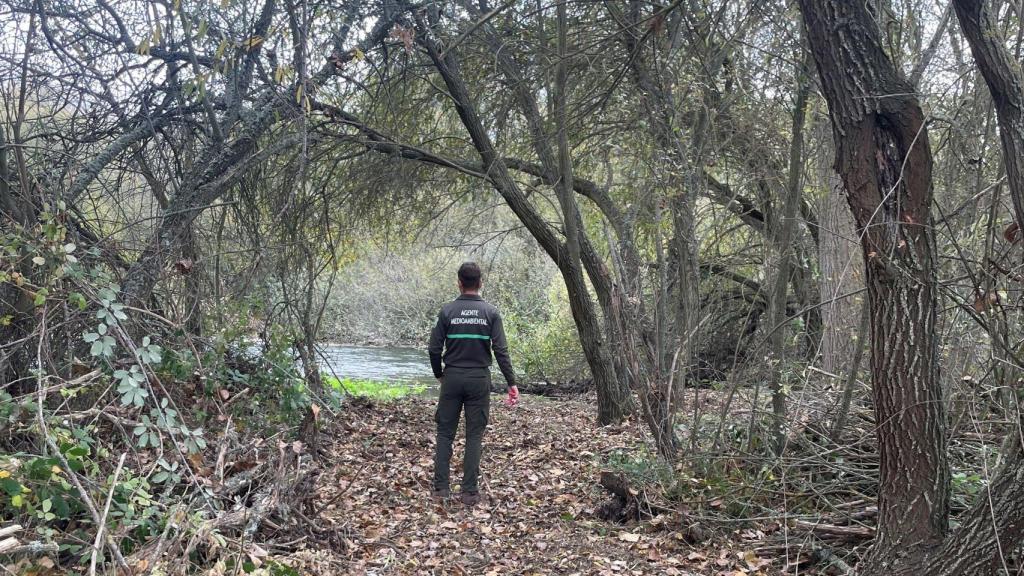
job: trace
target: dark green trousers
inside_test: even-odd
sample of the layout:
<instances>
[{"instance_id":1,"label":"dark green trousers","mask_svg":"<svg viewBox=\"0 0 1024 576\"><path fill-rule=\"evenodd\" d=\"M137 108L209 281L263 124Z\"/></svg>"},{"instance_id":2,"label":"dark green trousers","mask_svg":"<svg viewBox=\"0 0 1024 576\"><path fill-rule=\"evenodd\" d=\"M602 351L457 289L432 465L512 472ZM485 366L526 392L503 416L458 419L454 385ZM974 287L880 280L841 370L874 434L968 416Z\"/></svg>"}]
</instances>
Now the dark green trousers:
<instances>
[{"instance_id":1,"label":"dark green trousers","mask_svg":"<svg viewBox=\"0 0 1024 576\"><path fill-rule=\"evenodd\" d=\"M483 436L488 423L491 381L489 369L460 369L448 366L444 372L435 419L437 426L437 437L434 464L434 490L448 489L450 485L450 464L453 444L461 413L464 408L466 419L466 441L462 492L478 492L478 480Z\"/></svg>"}]
</instances>

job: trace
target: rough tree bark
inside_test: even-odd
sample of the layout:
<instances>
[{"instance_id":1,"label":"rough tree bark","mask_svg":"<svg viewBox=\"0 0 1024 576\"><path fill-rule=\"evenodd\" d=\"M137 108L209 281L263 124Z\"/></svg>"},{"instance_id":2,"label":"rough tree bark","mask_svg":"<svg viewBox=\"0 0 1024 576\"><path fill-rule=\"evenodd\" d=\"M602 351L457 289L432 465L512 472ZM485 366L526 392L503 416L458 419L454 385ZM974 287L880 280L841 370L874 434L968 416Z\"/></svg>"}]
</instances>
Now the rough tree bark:
<instances>
[{"instance_id":1,"label":"rough tree bark","mask_svg":"<svg viewBox=\"0 0 1024 576\"><path fill-rule=\"evenodd\" d=\"M799 0L810 46L816 60L823 91L828 104L836 147L836 168L848 190L848 201L861 235L871 316L871 375L880 459L878 533L873 547L862 568L862 574L916 573L927 554L941 544L946 534L949 508L949 483L944 416L936 347L936 293L935 246L929 211L932 195L932 159L924 117L911 86L902 78L882 47L878 29L863 3L843 0Z\"/></svg>"},{"instance_id":2,"label":"rough tree bark","mask_svg":"<svg viewBox=\"0 0 1024 576\"><path fill-rule=\"evenodd\" d=\"M943 576L980 575L1008 573L1007 555L1019 549L1024 539L1024 446L1019 425L1012 428L1004 450L1004 461L987 488L961 522L960 527L928 561L924 572ZM1007 179L1017 225L1024 223L1024 125L1024 77L1017 62L1000 38L990 6L982 0L954 0L953 5L962 30L971 48L972 54L988 86L995 106L1007 175Z\"/></svg>"}]
</instances>

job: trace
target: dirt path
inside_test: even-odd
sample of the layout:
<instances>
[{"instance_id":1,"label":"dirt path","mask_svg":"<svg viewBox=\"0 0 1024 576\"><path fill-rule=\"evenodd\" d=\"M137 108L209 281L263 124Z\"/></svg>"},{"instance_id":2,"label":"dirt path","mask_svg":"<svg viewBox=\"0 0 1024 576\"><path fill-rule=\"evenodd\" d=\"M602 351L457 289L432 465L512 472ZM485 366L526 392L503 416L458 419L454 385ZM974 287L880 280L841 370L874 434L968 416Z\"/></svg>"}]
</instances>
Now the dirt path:
<instances>
[{"instance_id":1,"label":"dirt path","mask_svg":"<svg viewBox=\"0 0 1024 576\"><path fill-rule=\"evenodd\" d=\"M440 505L428 498L432 468L434 400L425 399L406 400L384 405L366 405L351 409L329 440L333 466L316 487L317 501L327 505L319 519L338 535L336 550L309 553L306 570L319 563L321 573L372 574L664 574L668 575L733 573L730 567L740 562L734 556L725 563L689 547L667 522L656 528L649 525L620 526L596 519L593 512L608 497L598 484L599 473L610 454L619 449L633 449L639 442L635 424L598 429L592 422L592 404L581 400L552 401L530 398L514 410L494 401L491 422L485 442L482 488L486 493L485 503L469 510L456 500ZM460 480L462 443L456 443L452 481Z\"/></svg>"}]
</instances>

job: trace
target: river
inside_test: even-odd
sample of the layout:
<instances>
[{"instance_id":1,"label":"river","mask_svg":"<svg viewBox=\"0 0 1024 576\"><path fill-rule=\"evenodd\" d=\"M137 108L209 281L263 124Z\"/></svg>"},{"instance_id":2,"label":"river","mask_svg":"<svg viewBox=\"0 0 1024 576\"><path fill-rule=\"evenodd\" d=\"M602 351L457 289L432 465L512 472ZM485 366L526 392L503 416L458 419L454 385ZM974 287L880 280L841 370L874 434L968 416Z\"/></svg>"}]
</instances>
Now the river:
<instances>
[{"instance_id":1,"label":"river","mask_svg":"<svg viewBox=\"0 0 1024 576\"><path fill-rule=\"evenodd\" d=\"M413 384L435 384L426 350L400 347L379 347L344 345L323 345L322 351L325 362L324 372L343 378L362 379L391 382L401 382Z\"/></svg>"},{"instance_id":2,"label":"river","mask_svg":"<svg viewBox=\"0 0 1024 576\"><path fill-rule=\"evenodd\" d=\"M426 349L399 347L381 347L326 344L320 347L325 361L321 368L325 373L334 375L340 378L365 379L392 383L423 384L433 388L437 383L432 374ZM505 380L497 371L492 365L492 380L502 386Z\"/></svg>"}]
</instances>

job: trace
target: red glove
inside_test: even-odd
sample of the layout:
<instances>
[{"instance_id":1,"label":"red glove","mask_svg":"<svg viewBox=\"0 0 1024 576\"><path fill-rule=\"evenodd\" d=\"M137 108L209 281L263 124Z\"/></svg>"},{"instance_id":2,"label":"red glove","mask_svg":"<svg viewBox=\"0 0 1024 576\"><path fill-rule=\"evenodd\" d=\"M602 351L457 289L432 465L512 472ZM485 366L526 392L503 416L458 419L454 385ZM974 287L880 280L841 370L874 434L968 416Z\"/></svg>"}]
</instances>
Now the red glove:
<instances>
[{"instance_id":1,"label":"red glove","mask_svg":"<svg viewBox=\"0 0 1024 576\"><path fill-rule=\"evenodd\" d=\"M516 405L519 400L519 392L517 386L511 386L508 390L508 396L505 401L506 405L511 407Z\"/></svg>"}]
</instances>

